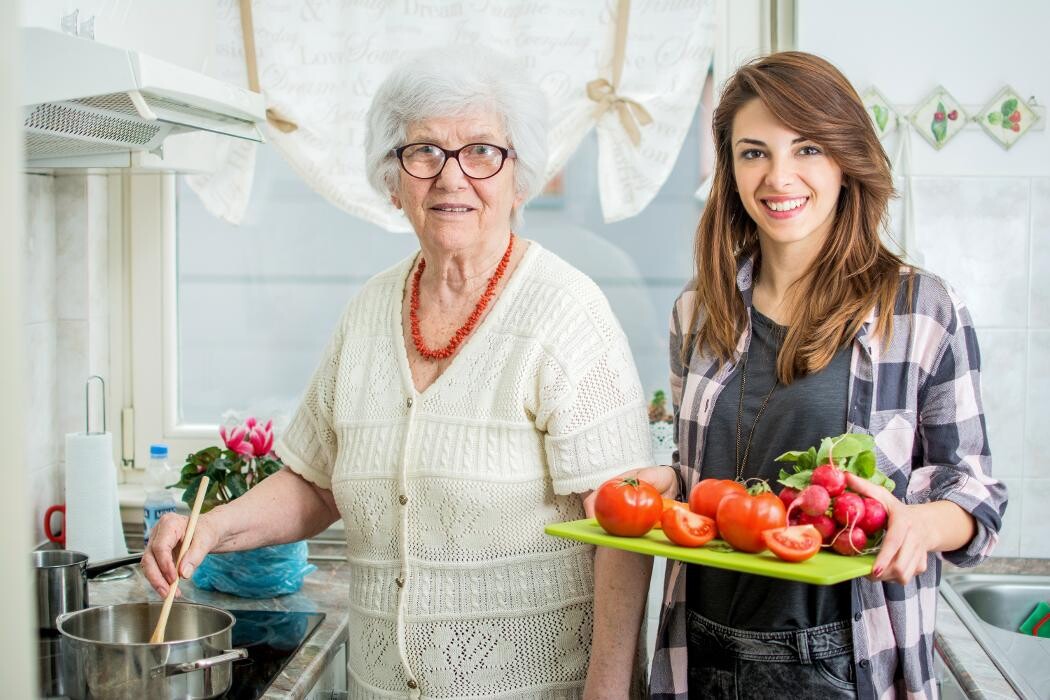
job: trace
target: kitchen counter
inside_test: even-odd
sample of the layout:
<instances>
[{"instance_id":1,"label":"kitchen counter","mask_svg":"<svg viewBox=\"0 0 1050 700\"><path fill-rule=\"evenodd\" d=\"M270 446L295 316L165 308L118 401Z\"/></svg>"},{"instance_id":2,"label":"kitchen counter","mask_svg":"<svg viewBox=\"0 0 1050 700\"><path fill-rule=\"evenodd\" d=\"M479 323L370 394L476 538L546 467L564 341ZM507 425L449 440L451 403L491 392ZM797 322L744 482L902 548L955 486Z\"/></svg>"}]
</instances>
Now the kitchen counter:
<instances>
[{"instance_id":1,"label":"kitchen counter","mask_svg":"<svg viewBox=\"0 0 1050 700\"><path fill-rule=\"evenodd\" d=\"M266 700L304 700L348 637L346 606L348 599L348 574L341 543L312 541L310 561L319 568L306 578L302 589L295 594L272 599L254 600L195 589L191 580L179 584L185 599L226 608L315 612L326 612L326 618L262 698ZM1016 693L943 596L939 599L934 646L968 698L1018 698ZM115 581L90 583L90 600L93 605L159 599L135 566L132 578ZM993 558L973 569L960 569L945 563L944 571L1050 575L1050 560Z\"/></svg>"},{"instance_id":2,"label":"kitchen counter","mask_svg":"<svg viewBox=\"0 0 1050 700\"><path fill-rule=\"evenodd\" d=\"M347 624L347 609L349 594L345 561L310 559L319 569L306 577L302 589L297 593L277 598L256 600L196 589L191 581L183 581L179 587L184 599L225 608L240 609L315 612L326 613L324 620L263 696L264 700L303 700L318 681L348 637ZM89 599L92 605L103 605L130 602L160 600L136 566L132 577L121 580L89 583Z\"/></svg>"},{"instance_id":3,"label":"kitchen counter","mask_svg":"<svg viewBox=\"0 0 1050 700\"><path fill-rule=\"evenodd\" d=\"M1019 697L990 658L942 595L938 602L935 637L935 647L968 698L976 699L993 698L1015 698ZM980 566L970 569L961 569L948 564L944 565L944 572L969 572L980 573L1050 575L1050 559L990 558Z\"/></svg>"}]
</instances>

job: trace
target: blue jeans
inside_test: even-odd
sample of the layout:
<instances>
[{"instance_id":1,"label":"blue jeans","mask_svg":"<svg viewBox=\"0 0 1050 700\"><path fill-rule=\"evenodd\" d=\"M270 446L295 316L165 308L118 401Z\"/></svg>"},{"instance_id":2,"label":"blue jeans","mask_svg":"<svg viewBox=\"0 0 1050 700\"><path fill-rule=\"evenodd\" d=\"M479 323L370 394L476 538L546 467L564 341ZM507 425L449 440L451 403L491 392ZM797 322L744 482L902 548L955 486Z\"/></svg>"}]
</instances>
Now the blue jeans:
<instances>
[{"instance_id":1,"label":"blue jeans","mask_svg":"<svg viewBox=\"0 0 1050 700\"><path fill-rule=\"evenodd\" d=\"M757 632L726 627L690 611L687 616L689 673L689 698L759 699L764 698L819 698L825 700L856 697L856 679L852 651L852 626L848 620L804 629L780 632Z\"/></svg>"}]
</instances>

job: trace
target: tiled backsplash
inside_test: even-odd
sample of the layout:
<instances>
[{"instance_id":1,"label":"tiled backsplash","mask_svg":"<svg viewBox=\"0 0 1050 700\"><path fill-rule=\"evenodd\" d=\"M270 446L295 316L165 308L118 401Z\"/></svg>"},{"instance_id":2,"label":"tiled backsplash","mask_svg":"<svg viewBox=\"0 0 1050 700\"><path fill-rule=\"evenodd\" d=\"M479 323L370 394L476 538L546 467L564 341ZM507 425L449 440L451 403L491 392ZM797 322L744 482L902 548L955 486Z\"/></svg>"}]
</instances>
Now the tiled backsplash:
<instances>
[{"instance_id":1,"label":"tiled backsplash","mask_svg":"<svg viewBox=\"0 0 1050 700\"><path fill-rule=\"evenodd\" d=\"M42 516L48 505L63 502L63 449L65 433L84 429L84 381L92 372L108 376L109 354L108 308L108 202L106 176L96 175L45 176L26 175L26 227L24 246L25 375L28 379L26 415L26 466L30 474L36 540L44 539Z\"/></svg>"},{"instance_id":2,"label":"tiled backsplash","mask_svg":"<svg viewBox=\"0 0 1050 700\"><path fill-rule=\"evenodd\" d=\"M1050 287L1041 282L1050 263L1050 178L919 177L913 184L916 240L927 268L945 278L968 305L973 317L981 347L983 394L995 475L1005 480L1011 495L997 556L1050 557L1050 544L1045 537L1045 503L1050 495L1050 463L1041 442L1050 432L1050 407L1044 397L1050 395Z\"/></svg>"}]
</instances>

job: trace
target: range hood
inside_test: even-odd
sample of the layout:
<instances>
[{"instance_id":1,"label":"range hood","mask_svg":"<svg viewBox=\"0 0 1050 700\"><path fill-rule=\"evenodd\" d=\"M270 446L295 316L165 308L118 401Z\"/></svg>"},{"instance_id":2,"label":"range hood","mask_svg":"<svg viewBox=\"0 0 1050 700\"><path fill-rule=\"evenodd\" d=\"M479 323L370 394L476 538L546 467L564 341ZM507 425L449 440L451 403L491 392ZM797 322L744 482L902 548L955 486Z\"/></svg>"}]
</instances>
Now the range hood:
<instances>
[{"instance_id":1,"label":"range hood","mask_svg":"<svg viewBox=\"0 0 1050 700\"><path fill-rule=\"evenodd\" d=\"M154 160L163 155L162 147L168 137L195 132L210 132L258 142L264 141L258 125L265 120L265 102L260 94L223 82L206 75L137 52L38 27L22 27L21 32L23 108L26 166L45 168L131 167L135 156L153 156Z\"/></svg>"}]
</instances>

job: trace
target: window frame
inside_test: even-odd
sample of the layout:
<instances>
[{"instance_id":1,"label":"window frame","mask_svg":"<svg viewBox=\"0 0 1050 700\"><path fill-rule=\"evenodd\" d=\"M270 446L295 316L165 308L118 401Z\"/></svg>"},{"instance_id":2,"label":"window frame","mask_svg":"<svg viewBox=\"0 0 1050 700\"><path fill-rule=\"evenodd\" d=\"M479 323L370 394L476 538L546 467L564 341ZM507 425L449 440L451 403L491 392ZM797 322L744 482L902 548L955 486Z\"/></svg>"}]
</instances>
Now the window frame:
<instances>
[{"instance_id":1,"label":"window frame","mask_svg":"<svg viewBox=\"0 0 1050 700\"><path fill-rule=\"evenodd\" d=\"M181 461L183 455L219 442L216 425L178 423L178 339L176 174L131 174L127 179L129 222L125 229L130 235L130 264L128 269L130 310L129 357L126 369L130 377L130 399L134 414L134 464L140 473L149 458L149 445L158 442L167 443L173 463Z\"/></svg>"}]
</instances>

